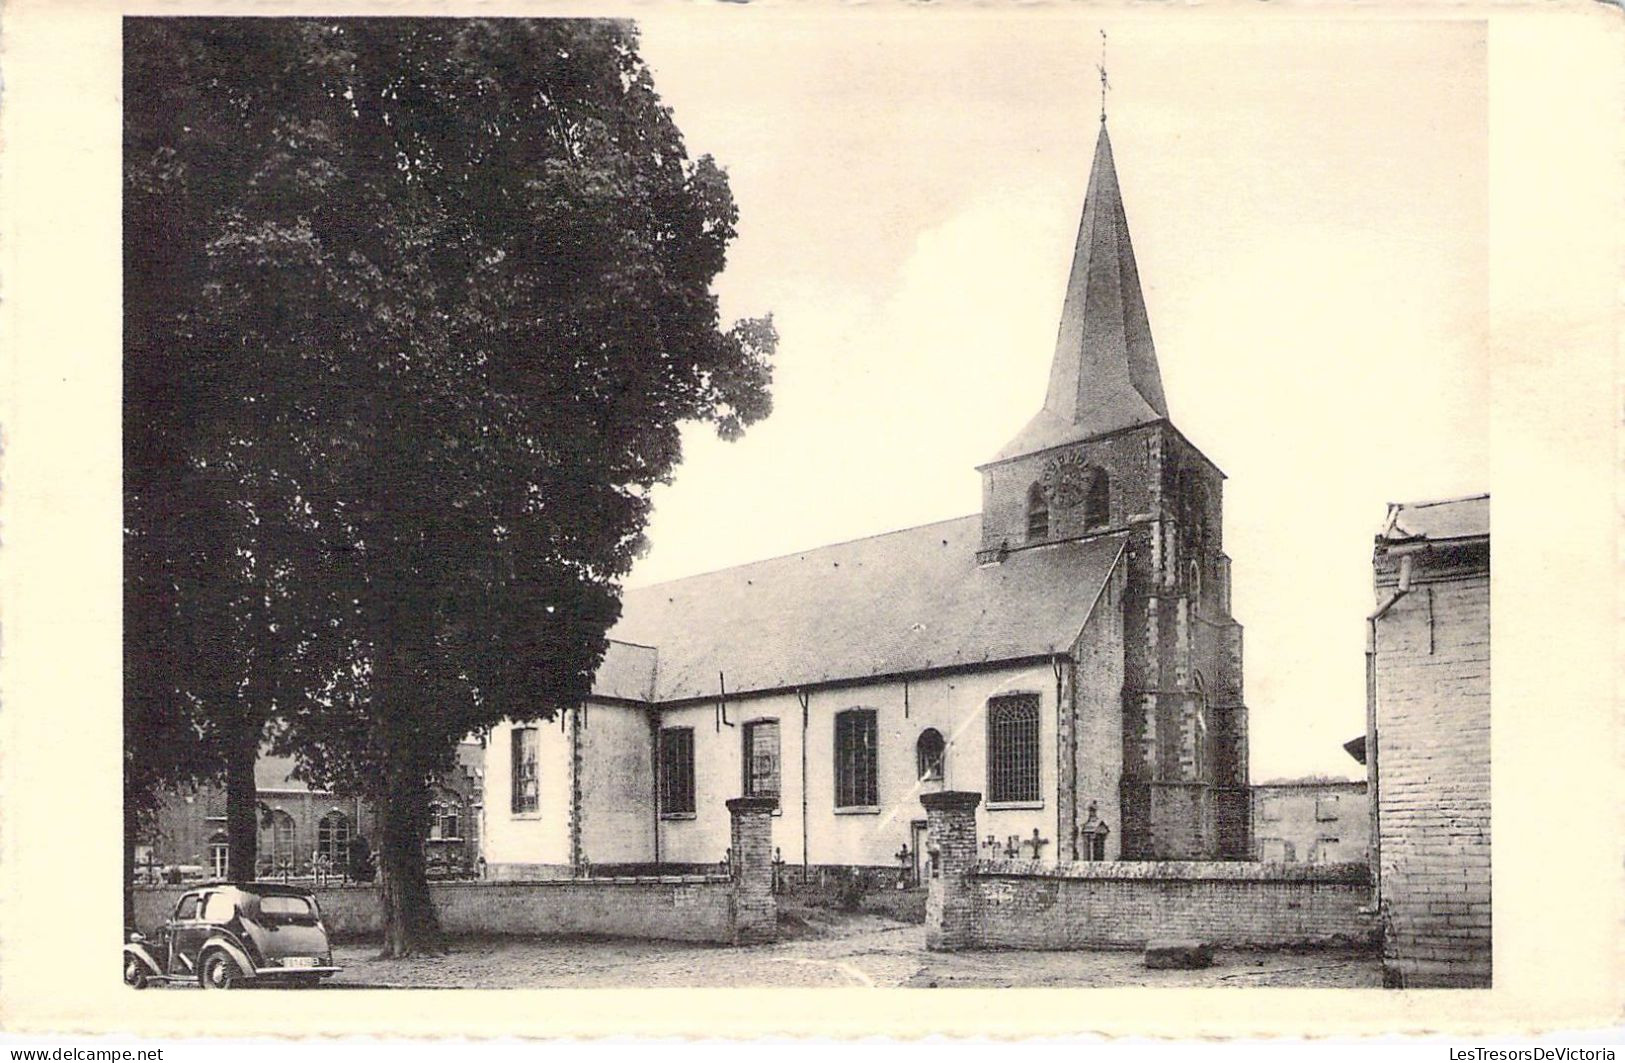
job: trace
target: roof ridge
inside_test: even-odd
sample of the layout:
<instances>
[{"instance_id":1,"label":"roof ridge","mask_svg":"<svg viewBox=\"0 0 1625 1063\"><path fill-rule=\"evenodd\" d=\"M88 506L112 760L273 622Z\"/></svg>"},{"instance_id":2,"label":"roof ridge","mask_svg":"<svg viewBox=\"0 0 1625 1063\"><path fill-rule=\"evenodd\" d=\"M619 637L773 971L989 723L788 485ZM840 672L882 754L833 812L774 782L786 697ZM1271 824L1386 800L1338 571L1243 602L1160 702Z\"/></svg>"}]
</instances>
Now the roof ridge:
<instances>
[{"instance_id":1,"label":"roof ridge","mask_svg":"<svg viewBox=\"0 0 1625 1063\"><path fill-rule=\"evenodd\" d=\"M1426 508L1435 506L1487 499L1491 496L1487 491L1474 494L1456 497L1418 501L1389 503L1390 505L1406 509Z\"/></svg>"},{"instance_id":2,"label":"roof ridge","mask_svg":"<svg viewBox=\"0 0 1625 1063\"><path fill-rule=\"evenodd\" d=\"M689 574L635 587L624 587L623 593L646 591L704 577L718 575L736 570L834 548L896 536L940 525L980 518L981 513L972 513L953 518L946 518L917 525L789 551L783 553Z\"/></svg>"}]
</instances>

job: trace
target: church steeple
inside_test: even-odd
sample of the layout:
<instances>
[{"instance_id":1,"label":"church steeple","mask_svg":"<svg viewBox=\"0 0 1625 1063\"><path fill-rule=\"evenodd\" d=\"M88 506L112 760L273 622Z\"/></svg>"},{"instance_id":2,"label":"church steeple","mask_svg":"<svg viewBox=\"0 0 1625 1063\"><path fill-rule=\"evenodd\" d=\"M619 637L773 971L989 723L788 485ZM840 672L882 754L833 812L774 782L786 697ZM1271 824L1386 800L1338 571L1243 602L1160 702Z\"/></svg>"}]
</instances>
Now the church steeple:
<instances>
[{"instance_id":1,"label":"church steeple","mask_svg":"<svg viewBox=\"0 0 1625 1063\"><path fill-rule=\"evenodd\" d=\"M1060 323L1044 408L993 460L999 460L1167 417L1168 413L1105 121L1100 127Z\"/></svg>"}]
</instances>

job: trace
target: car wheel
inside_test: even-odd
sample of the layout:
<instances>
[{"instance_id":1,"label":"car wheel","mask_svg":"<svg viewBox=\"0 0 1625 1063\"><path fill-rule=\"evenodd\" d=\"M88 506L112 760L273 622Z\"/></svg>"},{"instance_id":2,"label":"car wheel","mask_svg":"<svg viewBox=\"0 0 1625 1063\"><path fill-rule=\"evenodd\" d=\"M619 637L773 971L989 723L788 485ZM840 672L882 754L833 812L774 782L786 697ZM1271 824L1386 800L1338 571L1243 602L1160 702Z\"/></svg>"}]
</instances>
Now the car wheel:
<instances>
[{"instance_id":1,"label":"car wheel","mask_svg":"<svg viewBox=\"0 0 1625 1063\"><path fill-rule=\"evenodd\" d=\"M148 975L145 967L140 960L133 956L125 955L123 963L123 980L126 985L136 989L141 989L146 987L148 983Z\"/></svg>"},{"instance_id":2,"label":"car wheel","mask_svg":"<svg viewBox=\"0 0 1625 1063\"><path fill-rule=\"evenodd\" d=\"M246 978L234 959L222 949L216 949L205 956L200 972L200 981L203 989L228 989L240 987Z\"/></svg>"}]
</instances>

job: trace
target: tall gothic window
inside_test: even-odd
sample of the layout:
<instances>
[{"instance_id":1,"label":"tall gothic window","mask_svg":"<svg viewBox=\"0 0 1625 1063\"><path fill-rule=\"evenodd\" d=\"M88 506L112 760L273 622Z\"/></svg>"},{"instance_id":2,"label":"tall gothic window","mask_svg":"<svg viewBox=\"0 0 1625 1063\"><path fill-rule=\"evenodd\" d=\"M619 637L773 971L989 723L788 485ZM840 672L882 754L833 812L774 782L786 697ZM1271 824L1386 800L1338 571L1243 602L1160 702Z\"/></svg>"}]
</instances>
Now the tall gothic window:
<instances>
[{"instance_id":1,"label":"tall gothic window","mask_svg":"<svg viewBox=\"0 0 1625 1063\"><path fill-rule=\"evenodd\" d=\"M1042 485L1035 482L1029 489L1027 501L1027 537L1029 541L1046 538L1049 534L1049 510L1048 501Z\"/></svg>"},{"instance_id":2,"label":"tall gothic window","mask_svg":"<svg viewBox=\"0 0 1625 1063\"><path fill-rule=\"evenodd\" d=\"M1037 695L1022 694L994 698L988 704L988 782L989 802L1030 802L1040 800L1039 777L1039 700Z\"/></svg>"},{"instance_id":3,"label":"tall gothic window","mask_svg":"<svg viewBox=\"0 0 1625 1063\"><path fill-rule=\"evenodd\" d=\"M875 711L870 709L849 709L835 716L836 807L873 807L878 805L877 768L877 720Z\"/></svg>"},{"instance_id":4,"label":"tall gothic window","mask_svg":"<svg viewBox=\"0 0 1625 1063\"><path fill-rule=\"evenodd\" d=\"M743 791L745 796L778 798L780 791L780 734L778 720L760 720L745 724L743 730Z\"/></svg>"},{"instance_id":5,"label":"tall gothic window","mask_svg":"<svg viewBox=\"0 0 1625 1063\"><path fill-rule=\"evenodd\" d=\"M916 745L918 778L923 781L939 781L943 778L945 754L945 741L941 733L933 728L927 728L920 735Z\"/></svg>"},{"instance_id":6,"label":"tall gothic window","mask_svg":"<svg viewBox=\"0 0 1625 1063\"><path fill-rule=\"evenodd\" d=\"M663 728L660 733L660 811L662 815L693 815L696 810L694 756L694 731L692 727Z\"/></svg>"},{"instance_id":7,"label":"tall gothic window","mask_svg":"<svg viewBox=\"0 0 1625 1063\"><path fill-rule=\"evenodd\" d=\"M511 778L511 811L516 814L536 813L539 809L539 729L534 727L513 728L512 735Z\"/></svg>"},{"instance_id":8,"label":"tall gothic window","mask_svg":"<svg viewBox=\"0 0 1625 1063\"><path fill-rule=\"evenodd\" d=\"M1104 470L1094 469L1090 478L1085 499L1085 527L1093 528L1110 524L1110 493L1109 480Z\"/></svg>"}]
</instances>

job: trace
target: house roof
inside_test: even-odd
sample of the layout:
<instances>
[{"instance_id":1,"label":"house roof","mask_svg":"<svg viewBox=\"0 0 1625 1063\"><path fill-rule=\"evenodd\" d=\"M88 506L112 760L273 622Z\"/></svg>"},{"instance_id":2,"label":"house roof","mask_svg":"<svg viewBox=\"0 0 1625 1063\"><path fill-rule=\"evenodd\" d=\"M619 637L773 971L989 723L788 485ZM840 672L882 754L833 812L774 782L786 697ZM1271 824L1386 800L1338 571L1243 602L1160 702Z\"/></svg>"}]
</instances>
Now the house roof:
<instances>
[{"instance_id":1,"label":"house roof","mask_svg":"<svg viewBox=\"0 0 1625 1063\"><path fill-rule=\"evenodd\" d=\"M305 782L291 777L297 763L292 757L272 755L262 748L254 766L256 790L310 791L311 787Z\"/></svg>"},{"instance_id":2,"label":"house roof","mask_svg":"<svg viewBox=\"0 0 1625 1063\"><path fill-rule=\"evenodd\" d=\"M1044 408L993 458L993 462L1169 417L1106 125L1100 127L1058 331Z\"/></svg>"},{"instance_id":3,"label":"house roof","mask_svg":"<svg viewBox=\"0 0 1625 1063\"><path fill-rule=\"evenodd\" d=\"M1424 540L1431 541L1484 537L1490 535L1490 502L1488 493L1459 498L1437 501L1390 504L1388 516L1378 540L1389 543Z\"/></svg>"},{"instance_id":4,"label":"house roof","mask_svg":"<svg viewBox=\"0 0 1625 1063\"><path fill-rule=\"evenodd\" d=\"M625 591L621 621L609 632L613 642L593 688L598 696L623 697L646 688L652 701L716 698L724 681L729 694L795 687L1038 656L1072 646L1125 547L1121 535L1058 543L1014 552L999 564L979 565L980 517L973 515Z\"/></svg>"},{"instance_id":5,"label":"house roof","mask_svg":"<svg viewBox=\"0 0 1625 1063\"><path fill-rule=\"evenodd\" d=\"M1291 779L1274 779L1252 785L1252 790L1290 790L1354 788L1364 788L1367 784L1365 780L1342 778L1308 776Z\"/></svg>"}]
</instances>

